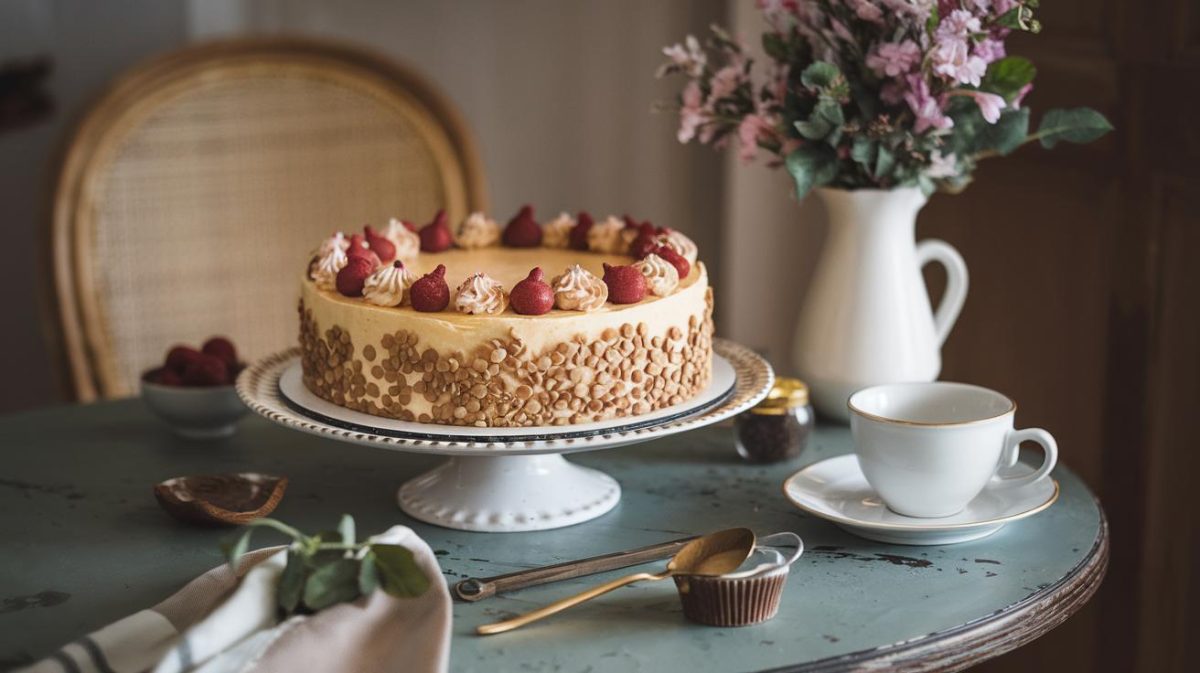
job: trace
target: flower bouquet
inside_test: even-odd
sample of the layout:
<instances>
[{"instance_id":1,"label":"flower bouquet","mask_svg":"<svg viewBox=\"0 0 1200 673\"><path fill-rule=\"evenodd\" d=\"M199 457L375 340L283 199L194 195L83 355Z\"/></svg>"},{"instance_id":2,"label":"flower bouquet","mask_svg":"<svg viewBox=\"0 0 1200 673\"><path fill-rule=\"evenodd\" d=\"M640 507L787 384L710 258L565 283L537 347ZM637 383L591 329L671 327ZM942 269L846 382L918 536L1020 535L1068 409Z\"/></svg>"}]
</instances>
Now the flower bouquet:
<instances>
[{"instance_id":1,"label":"flower bouquet","mask_svg":"<svg viewBox=\"0 0 1200 673\"><path fill-rule=\"evenodd\" d=\"M688 80L678 100L680 142L698 141L720 147L736 143L742 160L751 161L760 148L774 155L773 165L785 165L793 177L800 197L821 185L847 189L917 186L927 194L937 189L956 191L966 186L979 159L1006 155L1034 139L1048 148L1061 141L1090 142L1113 128L1101 114L1089 108L1048 110L1032 133L1030 111L1022 104L1037 71L1029 59L1007 55L1005 39L1014 31L1038 32L1041 26L1033 16L1038 0L757 0L769 28L762 36L762 46L770 62L759 80L744 46L716 25L704 47L694 36L663 50L670 60L659 69L659 76L681 74Z\"/></svg>"}]
</instances>

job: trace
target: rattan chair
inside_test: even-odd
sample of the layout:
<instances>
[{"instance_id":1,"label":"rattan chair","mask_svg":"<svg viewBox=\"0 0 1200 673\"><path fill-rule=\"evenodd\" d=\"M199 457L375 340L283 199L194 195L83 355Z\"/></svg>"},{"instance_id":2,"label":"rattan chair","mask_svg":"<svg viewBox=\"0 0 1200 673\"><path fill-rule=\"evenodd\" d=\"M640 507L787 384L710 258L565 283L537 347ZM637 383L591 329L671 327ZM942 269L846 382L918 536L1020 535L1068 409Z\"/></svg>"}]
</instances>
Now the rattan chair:
<instances>
[{"instance_id":1,"label":"rattan chair","mask_svg":"<svg viewBox=\"0 0 1200 673\"><path fill-rule=\"evenodd\" d=\"M139 372L159 361L167 347L178 342L196 343L213 334L228 334L250 359L286 347L296 339L298 285L306 257L323 234L386 222L390 216L424 220L444 206L454 221L486 205L484 182L474 144L455 109L437 92L407 69L359 49L309 40L273 39L226 42L197 46L153 60L121 78L82 120L65 154L53 205L50 249L59 337L75 395L83 401L127 395L136 391Z\"/></svg>"}]
</instances>

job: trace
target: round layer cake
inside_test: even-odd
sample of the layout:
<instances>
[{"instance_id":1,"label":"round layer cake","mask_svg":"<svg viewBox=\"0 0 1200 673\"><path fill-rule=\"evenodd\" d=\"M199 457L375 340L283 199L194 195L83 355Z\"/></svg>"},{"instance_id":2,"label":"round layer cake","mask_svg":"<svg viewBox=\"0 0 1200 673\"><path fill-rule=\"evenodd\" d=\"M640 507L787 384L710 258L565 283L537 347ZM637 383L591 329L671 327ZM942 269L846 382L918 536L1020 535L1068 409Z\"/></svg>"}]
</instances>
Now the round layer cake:
<instances>
[{"instance_id":1,"label":"round layer cake","mask_svg":"<svg viewBox=\"0 0 1200 673\"><path fill-rule=\"evenodd\" d=\"M303 278L300 306L300 338L304 383L316 396L350 409L399 420L485 427L567 425L642 414L688 400L708 385L712 374L712 294L704 264L683 262L684 277L647 249L670 242L667 231L653 230L651 245L635 245L633 231L600 243L593 234L589 250L566 248L565 225L560 215L557 233L548 225L534 248L501 245L500 230L477 241L465 225L450 234L457 247L441 250L428 231L420 232L425 251L392 221L391 247L374 245L381 236L345 240L339 233L320 247ZM645 274L644 297L631 303L627 287L614 285L631 266ZM342 258L369 255L369 276L361 283ZM449 304L430 303L428 286L449 290ZM666 268L670 283L660 282L659 267ZM401 262L384 262L394 248ZM544 271L543 279L530 278L533 269ZM580 224L571 219L569 227L579 234ZM537 305L553 297L553 306Z\"/></svg>"}]
</instances>

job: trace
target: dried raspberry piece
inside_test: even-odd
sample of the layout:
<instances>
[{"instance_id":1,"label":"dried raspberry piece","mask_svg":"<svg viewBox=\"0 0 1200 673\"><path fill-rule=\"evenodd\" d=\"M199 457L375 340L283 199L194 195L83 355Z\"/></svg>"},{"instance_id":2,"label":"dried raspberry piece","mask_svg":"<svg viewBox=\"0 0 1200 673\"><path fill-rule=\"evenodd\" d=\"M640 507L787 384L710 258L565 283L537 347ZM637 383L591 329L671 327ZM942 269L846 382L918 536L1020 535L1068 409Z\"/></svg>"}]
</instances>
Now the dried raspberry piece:
<instances>
[{"instance_id":1,"label":"dried raspberry piece","mask_svg":"<svg viewBox=\"0 0 1200 673\"><path fill-rule=\"evenodd\" d=\"M413 283L409 290L410 301L413 308L418 311L425 312L440 312L448 306L450 299L450 289L445 279L446 267L440 263L434 271L424 276Z\"/></svg>"},{"instance_id":2,"label":"dried raspberry piece","mask_svg":"<svg viewBox=\"0 0 1200 673\"><path fill-rule=\"evenodd\" d=\"M639 302L646 297L648 289L645 278L641 271L632 265L618 266L604 264L604 281L608 287L609 293L609 301L616 304L630 304Z\"/></svg>"},{"instance_id":3,"label":"dried raspberry piece","mask_svg":"<svg viewBox=\"0 0 1200 673\"><path fill-rule=\"evenodd\" d=\"M425 252L440 252L449 249L453 244L453 236L448 224L448 216L443 208L436 213L433 220L419 231L419 235L421 243L420 249Z\"/></svg>"},{"instance_id":4,"label":"dried raspberry piece","mask_svg":"<svg viewBox=\"0 0 1200 673\"><path fill-rule=\"evenodd\" d=\"M690 271L690 264L686 258L681 255L674 249L664 245L661 245L651 252L657 255L673 265L676 269L681 280L687 277Z\"/></svg>"},{"instance_id":5,"label":"dried raspberry piece","mask_svg":"<svg viewBox=\"0 0 1200 673\"><path fill-rule=\"evenodd\" d=\"M540 266L532 269L527 278L517 283L510 293L509 301L514 311L524 315L540 315L548 312L553 308L555 296L552 287L544 281L544 274Z\"/></svg>"},{"instance_id":6,"label":"dried raspberry piece","mask_svg":"<svg viewBox=\"0 0 1200 673\"><path fill-rule=\"evenodd\" d=\"M361 297L366 279L372 274L375 268L371 261L361 256L354 256L349 258L347 264L337 274L335 284L338 292L347 297Z\"/></svg>"},{"instance_id":7,"label":"dried raspberry piece","mask_svg":"<svg viewBox=\"0 0 1200 673\"><path fill-rule=\"evenodd\" d=\"M646 223L638 235L630 245L629 254L638 260L643 259L661 245L658 235L654 231L652 225Z\"/></svg>"},{"instance_id":8,"label":"dried raspberry piece","mask_svg":"<svg viewBox=\"0 0 1200 673\"><path fill-rule=\"evenodd\" d=\"M236 349L231 340L225 337L215 336L210 338L202 345L201 352L208 355L212 355L221 359L227 366L232 367L237 364L238 359Z\"/></svg>"},{"instance_id":9,"label":"dried raspberry piece","mask_svg":"<svg viewBox=\"0 0 1200 673\"><path fill-rule=\"evenodd\" d=\"M216 356L201 354L199 358L189 364L182 376L182 383L186 386L210 386L225 385L229 383L228 369L223 361Z\"/></svg>"},{"instance_id":10,"label":"dried raspberry piece","mask_svg":"<svg viewBox=\"0 0 1200 673\"><path fill-rule=\"evenodd\" d=\"M505 228L502 237L503 244L510 247L528 248L541 246L543 231L534 218L534 211L532 205L526 204L519 211L508 223Z\"/></svg>"},{"instance_id":11,"label":"dried raspberry piece","mask_svg":"<svg viewBox=\"0 0 1200 673\"><path fill-rule=\"evenodd\" d=\"M570 248L578 250L589 250L588 235L590 230L594 225L594 221L591 215L585 211L580 211L577 217L576 223L569 233L569 244Z\"/></svg>"},{"instance_id":12,"label":"dried raspberry piece","mask_svg":"<svg viewBox=\"0 0 1200 673\"><path fill-rule=\"evenodd\" d=\"M395 245L387 238L379 234L368 224L364 229L367 244L370 248L378 257L382 264L386 264L392 262L396 256L396 252Z\"/></svg>"},{"instance_id":13,"label":"dried raspberry piece","mask_svg":"<svg viewBox=\"0 0 1200 673\"><path fill-rule=\"evenodd\" d=\"M379 257L368 245L364 236L355 233L350 240L350 245L346 252L347 258L363 258L370 262L373 270L382 264Z\"/></svg>"}]
</instances>

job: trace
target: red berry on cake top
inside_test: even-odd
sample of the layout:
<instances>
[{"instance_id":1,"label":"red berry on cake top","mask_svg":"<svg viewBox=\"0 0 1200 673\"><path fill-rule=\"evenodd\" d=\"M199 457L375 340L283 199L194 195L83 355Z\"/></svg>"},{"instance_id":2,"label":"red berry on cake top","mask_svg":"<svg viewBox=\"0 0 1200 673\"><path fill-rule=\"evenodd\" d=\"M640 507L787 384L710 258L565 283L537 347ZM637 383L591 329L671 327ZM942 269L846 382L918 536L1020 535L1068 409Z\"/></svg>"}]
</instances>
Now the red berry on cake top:
<instances>
[{"instance_id":1,"label":"red berry on cake top","mask_svg":"<svg viewBox=\"0 0 1200 673\"><path fill-rule=\"evenodd\" d=\"M629 254L639 260L644 258L660 246L659 238L653 226L648 221L639 225L640 232L630 245Z\"/></svg>"},{"instance_id":2,"label":"red berry on cake top","mask_svg":"<svg viewBox=\"0 0 1200 673\"><path fill-rule=\"evenodd\" d=\"M363 258L370 262L372 270L382 264L379 257L368 245L364 236L355 233L350 240L350 246L346 252L347 257L351 259L356 258Z\"/></svg>"},{"instance_id":3,"label":"red berry on cake top","mask_svg":"<svg viewBox=\"0 0 1200 673\"><path fill-rule=\"evenodd\" d=\"M510 247L529 248L541 246L543 232L541 227L534 218L534 211L532 205L526 204L519 211L508 223L504 230L502 238L503 244Z\"/></svg>"},{"instance_id":4,"label":"red berry on cake top","mask_svg":"<svg viewBox=\"0 0 1200 673\"><path fill-rule=\"evenodd\" d=\"M594 225L594 221L591 215L587 211L582 211L578 214L576 224L570 232L569 241L570 248L578 250L588 250L588 235L590 230Z\"/></svg>"},{"instance_id":5,"label":"red berry on cake top","mask_svg":"<svg viewBox=\"0 0 1200 673\"><path fill-rule=\"evenodd\" d=\"M631 304L639 302L646 297L648 289L645 278L639 269L631 265L615 266L607 264L603 264L604 272L603 279L609 289L609 301L615 304Z\"/></svg>"},{"instance_id":6,"label":"red berry on cake top","mask_svg":"<svg viewBox=\"0 0 1200 673\"><path fill-rule=\"evenodd\" d=\"M657 255L673 265L676 269L681 280L687 277L690 271L691 266L687 259L681 255L674 249L661 245L650 252Z\"/></svg>"},{"instance_id":7,"label":"red berry on cake top","mask_svg":"<svg viewBox=\"0 0 1200 673\"><path fill-rule=\"evenodd\" d=\"M435 215L433 220L419 231L419 235L421 243L421 252L441 252L450 248L453 244L453 236L448 224L449 220L445 210L441 209Z\"/></svg>"},{"instance_id":8,"label":"red berry on cake top","mask_svg":"<svg viewBox=\"0 0 1200 673\"><path fill-rule=\"evenodd\" d=\"M386 264L392 262L396 256L396 249L394 244L388 239L382 235L378 234L369 224L364 229L367 243L369 247L378 257L382 264Z\"/></svg>"},{"instance_id":9,"label":"red berry on cake top","mask_svg":"<svg viewBox=\"0 0 1200 673\"><path fill-rule=\"evenodd\" d=\"M555 295L552 287L544 281L544 273L540 267L533 268L527 277L515 285L510 293L509 302L515 312L525 315L540 315L548 312L553 308Z\"/></svg>"},{"instance_id":10,"label":"red berry on cake top","mask_svg":"<svg viewBox=\"0 0 1200 673\"><path fill-rule=\"evenodd\" d=\"M348 297L361 297L366 280L374 271L377 266L364 256L350 256L346 265L338 273L336 279L336 287L339 293Z\"/></svg>"},{"instance_id":11,"label":"red berry on cake top","mask_svg":"<svg viewBox=\"0 0 1200 673\"><path fill-rule=\"evenodd\" d=\"M440 312L448 306L450 299L450 289L445 279L446 267L440 263L433 272L425 275L413 283L409 290L410 301L413 308L418 311L425 312Z\"/></svg>"}]
</instances>

